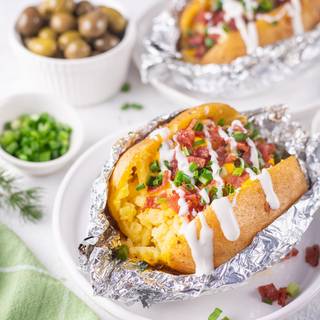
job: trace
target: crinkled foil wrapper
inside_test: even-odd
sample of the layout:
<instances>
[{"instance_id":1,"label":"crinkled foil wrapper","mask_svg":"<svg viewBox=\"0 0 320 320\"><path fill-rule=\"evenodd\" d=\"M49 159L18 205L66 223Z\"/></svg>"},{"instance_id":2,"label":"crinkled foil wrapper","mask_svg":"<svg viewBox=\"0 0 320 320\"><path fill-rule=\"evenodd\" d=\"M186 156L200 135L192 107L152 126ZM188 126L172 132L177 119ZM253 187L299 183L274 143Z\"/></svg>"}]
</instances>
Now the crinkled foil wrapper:
<instances>
[{"instance_id":1,"label":"crinkled foil wrapper","mask_svg":"<svg viewBox=\"0 0 320 320\"><path fill-rule=\"evenodd\" d=\"M250 94L285 78L292 73L311 65L311 61L320 56L320 25L311 31L265 47L258 48L254 54L241 57L228 64L219 64L197 65L181 61L181 55L177 49L177 43L180 35L177 23L177 14L185 4L187 0L175 0L169 9L164 11L154 18L151 29L144 39L140 65L140 70L143 82L148 82L155 80L177 87L212 96L236 96Z\"/></svg>"},{"instance_id":2,"label":"crinkled foil wrapper","mask_svg":"<svg viewBox=\"0 0 320 320\"><path fill-rule=\"evenodd\" d=\"M91 192L90 219L88 235L79 246L79 257L82 270L89 274L94 294L102 296L128 304L139 302L146 306L156 303L189 299L210 292L216 292L233 287L243 282L255 273L263 270L280 261L300 239L312 221L313 217L320 206L320 136L310 137L303 131L299 124L291 122L285 106L275 106L263 108L249 113L246 115L255 121L261 129L261 133L271 141L283 146L291 154L296 154L310 182L310 189L299 201L264 230L258 233L249 246L229 261L217 268L209 275L198 276L194 275L175 275L158 270L148 269L142 272L137 262L129 260L123 262L113 258L111 247L119 246L120 235L106 209L108 187L108 181L115 165L121 154L133 145L142 139L157 127L167 122L179 113L179 111L155 119L143 127L118 140L112 147L109 160L105 164L99 177L94 181Z\"/></svg>"}]
</instances>

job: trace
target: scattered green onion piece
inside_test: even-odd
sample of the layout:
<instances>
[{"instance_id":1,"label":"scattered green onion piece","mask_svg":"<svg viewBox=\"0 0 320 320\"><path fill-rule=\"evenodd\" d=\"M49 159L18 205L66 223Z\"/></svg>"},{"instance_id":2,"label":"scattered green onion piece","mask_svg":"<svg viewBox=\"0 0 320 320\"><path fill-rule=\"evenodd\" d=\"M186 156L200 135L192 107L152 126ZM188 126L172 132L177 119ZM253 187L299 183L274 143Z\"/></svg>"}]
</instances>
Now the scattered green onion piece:
<instances>
[{"instance_id":1,"label":"scattered green onion piece","mask_svg":"<svg viewBox=\"0 0 320 320\"><path fill-rule=\"evenodd\" d=\"M168 160L164 160L164 164L166 167L166 168L170 170L171 168L170 164Z\"/></svg>"},{"instance_id":2,"label":"scattered green onion piece","mask_svg":"<svg viewBox=\"0 0 320 320\"><path fill-rule=\"evenodd\" d=\"M226 316L225 316L221 319L224 320L230 320L230 318Z\"/></svg>"},{"instance_id":3,"label":"scattered green onion piece","mask_svg":"<svg viewBox=\"0 0 320 320\"><path fill-rule=\"evenodd\" d=\"M238 167L237 167L233 170L232 175L235 176L241 176L243 174L244 170L244 168Z\"/></svg>"},{"instance_id":4,"label":"scattered green onion piece","mask_svg":"<svg viewBox=\"0 0 320 320\"><path fill-rule=\"evenodd\" d=\"M191 184L191 180L190 177L181 171L178 171L176 175L174 180L174 184L178 187L182 185L184 182L186 185Z\"/></svg>"},{"instance_id":5,"label":"scattered green onion piece","mask_svg":"<svg viewBox=\"0 0 320 320\"><path fill-rule=\"evenodd\" d=\"M145 188L145 184L143 183L141 183L136 186L136 191L139 191L144 189Z\"/></svg>"},{"instance_id":6,"label":"scattered green onion piece","mask_svg":"<svg viewBox=\"0 0 320 320\"><path fill-rule=\"evenodd\" d=\"M218 308L215 308L213 312L209 315L208 320L217 320L222 313L222 310Z\"/></svg>"},{"instance_id":7,"label":"scattered green onion piece","mask_svg":"<svg viewBox=\"0 0 320 320\"><path fill-rule=\"evenodd\" d=\"M115 250L115 254L116 258L123 261L127 260L129 254L129 250L127 245L122 245Z\"/></svg>"},{"instance_id":8,"label":"scattered green onion piece","mask_svg":"<svg viewBox=\"0 0 320 320\"><path fill-rule=\"evenodd\" d=\"M267 298L263 298L262 301L264 303L271 305L273 304L273 301L271 299Z\"/></svg>"},{"instance_id":9,"label":"scattered green onion piece","mask_svg":"<svg viewBox=\"0 0 320 320\"><path fill-rule=\"evenodd\" d=\"M208 48L214 47L212 46L216 43L215 42L212 38L206 37L204 41L205 46Z\"/></svg>"},{"instance_id":10,"label":"scattered green onion piece","mask_svg":"<svg viewBox=\"0 0 320 320\"><path fill-rule=\"evenodd\" d=\"M190 156L191 153L190 152L188 148L187 147L183 147L182 150L183 154L186 156Z\"/></svg>"},{"instance_id":11,"label":"scattered green onion piece","mask_svg":"<svg viewBox=\"0 0 320 320\"><path fill-rule=\"evenodd\" d=\"M223 7L222 0L217 0L214 4L214 11L219 11L223 9Z\"/></svg>"},{"instance_id":12,"label":"scattered green onion piece","mask_svg":"<svg viewBox=\"0 0 320 320\"><path fill-rule=\"evenodd\" d=\"M203 124L201 122L197 122L194 127L193 129L196 131L198 131L198 132L203 130Z\"/></svg>"},{"instance_id":13,"label":"scattered green onion piece","mask_svg":"<svg viewBox=\"0 0 320 320\"><path fill-rule=\"evenodd\" d=\"M122 105L121 108L123 110L127 110L132 109L139 110L143 109L143 105L136 103L126 103Z\"/></svg>"},{"instance_id":14,"label":"scattered green onion piece","mask_svg":"<svg viewBox=\"0 0 320 320\"><path fill-rule=\"evenodd\" d=\"M290 297L294 298L298 296L300 292L300 288L299 284L295 283L296 282L292 282L288 284L287 288L287 292Z\"/></svg>"},{"instance_id":15,"label":"scattered green onion piece","mask_svg":"<svg viewBox=\"0 0 320 320\"><path fill-rule=\"evenodd\" d=\"M268 12L272 10L274 6L272 0L261 0L258 2L258 6L257 11L260 12Z\"/></svg>"},{"instance_id":16,"label":"scattered green onion piece","mask_svg":"<svg viewBox=\"0 0 320 320\"><path fill-rule=\"evenodd\" d=\"M152 187L156 187L161 185L162 184L162 180L163 178L161 173L160 175L156 176L150 176L147 182L147 186Z\"/></svg>"},{"instance_id":17,"label":"scattered green onion piece","mask_svg":"<svg viewBox=\"0 0 320 320\"><path fill-rule=\"evenodd\" d=\"M225 124L225 119L222 118L218 120L217 124L220 126L224 126Z\"/></svg>"},{"instance_id":18,"label":"scattered green onion piece","mask_svg":"<svg viewBox=\"0 0 320 320\"><path fill-rule=\"evenodd\" d=\"M199 146L205 143L205 140L204 139L200 139L198 140L193 143L193 147Z\"/></svg>"},{"instance_id":19,"label":"scattered green onion piece","mask_svg":"<svg viewBox=\"0 0 320 320\"><path fill-rule=\"evenodd\" d=\"M234 138L237 142L242 142L246 141L247 135L245 133L241 132L235 132L232 134Z\"/></svg>"},{"instance_id":20,"label":"scattered green onion piece","mask_svg":"<svg viewBox=\"0 0 320 320\"><path fill-rule=\"evenodd\" d=\"M131 87L130 83L127 82L123 84L121 88L121 92L129 92L131 88Z\"/></svg>"},{"instance_id":21,"label":"scattered green onion piece","mask_svg":"<svg viewBox=\"0 0 320 320\"><path fill-rule=\"evenodd\" d=\"M198 168L198 165L194 162L192 162L189 167L189 169L191 172L195 172Z\"/></svg>"},{"instance_id":22,"label":"scattered green onion piece","mask_svg":"<svg viewBox=\"0 0 320 320\"><path fill-rule=\"evenodd\" d=\"M209 170L204 168L201 172L199 178L199 180L202 184L206 185L211 182L213 178L212 174Z\"/></svg>"},{"instance_id":23,"label":"scattered green onion piece","mask_svg":"<svg viewBox=\"0 0 320 320\"><path fill-rule=\"evenodd\" d=\"M149 166L150 170L155 173L156 172L160 172L160 168L159 163L157 160L154 160L154 162L153 160Z\"/></svg>"},{"instance_id":24,"label":"scattered green onion piece","mask_svg":"<svg viewBox=\"0 0 320 320\"><path fill-rule=\"evenodd\" d=\"M230 32L230 30L231 30L229 25L226 23L224 23L222 27L223 29L226 33Z\"/></svg>"},{"instance_id":25,"label":"scattered green onion piece","mask_svg":"<svg viewBox=\"0 0 320 320\"><path fill-rule=\"evenodd\" d=\"M234 186L230 184L226 184L223 189L223 195L226 196L230 194L233 194L235 190Z\"/></svg>"}]
</instances>

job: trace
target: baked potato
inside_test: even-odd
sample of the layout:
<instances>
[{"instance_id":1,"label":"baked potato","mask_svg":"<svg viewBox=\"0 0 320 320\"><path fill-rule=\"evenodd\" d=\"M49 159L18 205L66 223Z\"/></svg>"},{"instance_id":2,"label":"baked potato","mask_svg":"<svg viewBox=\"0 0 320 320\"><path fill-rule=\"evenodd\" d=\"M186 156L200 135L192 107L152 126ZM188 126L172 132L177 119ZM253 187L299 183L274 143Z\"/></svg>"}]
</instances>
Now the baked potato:
<instances>
[{"instance_id":1,"label":"baked potato","mask_svg":"<svg viewBox=\"0 0 320 320\"><path fill-rule=\"evenodd\" d=\"M286 0L282 1L274 0L248 0L244 1L232 0L190 0L181 12L179 16L179 27L181 35L179 42L179 49L184 60L192 63L207 64L211 63L220 64L226 64L231 62L238 57L251 53L259 46L266 46L313 29L320 21L320 0Z\"/></svg>"},{"instance_id":2,"label":"baked potato","mask_svg":"<svg viewBox=\"0 0 320 320\"><path fill-rule=\"evenodd\" d=\"M130 148L122 155L116 165L109 181L108 196L108 211L114 219L123 235L123 242L128 246L130 258L144 261L151 265L164 267L180 274L199 274L209 273L216 267L224 263L250 244L254 236L271 223L291 206L309 187L297 159L286 154L280 147L268 142L261 136L257 127L234 109L225 104L213 103L191 108L179 114L164 126L153 131L147 137Z\"/></svg>"}]
</instances>

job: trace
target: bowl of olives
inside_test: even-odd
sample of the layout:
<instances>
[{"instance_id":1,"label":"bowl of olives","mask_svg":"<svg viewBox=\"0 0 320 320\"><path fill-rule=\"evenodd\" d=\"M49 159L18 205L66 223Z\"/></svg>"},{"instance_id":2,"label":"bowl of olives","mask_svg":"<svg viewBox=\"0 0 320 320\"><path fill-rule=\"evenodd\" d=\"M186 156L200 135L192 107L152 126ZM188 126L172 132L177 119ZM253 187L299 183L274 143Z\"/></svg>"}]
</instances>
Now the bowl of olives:
<instances>
[{"instance_id":1,"label":"bowl of olives","mask_svg":"<svg viewBox=\"0 0 320 320\"><path fill-rule=\"evenodd\" d=\"M17 18L13 31L12 42L14 52L18 58L26 81L26 86L34 88L41 92L48 92L61 97L75 106L89 105L99 103L115 94L119 89L125 80L135 39L135 24L126 17L124 10L112 4L112 0L102 0L98 3L84 0L80 1L70 0L42 0L40 3L24 8Z\"/></svg>"}]
</instances>

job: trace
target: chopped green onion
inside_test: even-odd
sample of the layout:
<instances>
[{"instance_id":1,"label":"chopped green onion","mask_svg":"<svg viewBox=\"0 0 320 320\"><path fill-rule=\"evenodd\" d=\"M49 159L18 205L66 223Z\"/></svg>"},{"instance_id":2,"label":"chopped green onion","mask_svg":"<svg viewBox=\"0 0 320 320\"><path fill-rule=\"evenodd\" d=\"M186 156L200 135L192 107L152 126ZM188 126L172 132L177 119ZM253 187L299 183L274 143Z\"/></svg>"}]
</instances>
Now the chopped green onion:
<instances>
[{"instance_id":1,"label":"chopped green onion","mask_svg":"<svg viewBox=\"0 0 320 320\"><path fill-rule=\"evenodd\" d=\"M298 296L300 292L300 288L299 284L295 283L296 282L291 282L287 287L287 292L290 297L294 298Z\"/></svg>"},{"instance_id":2,"label":"chopped green onion","mask_svg":"<svg viewBox=\"0 0 320 320\"><path fill-rule=\"evenodd\" d=\"M159 163L157 160L154 160L154 162L153 160L149 166L150 170L155 173L156 172L160 172L160 168Z\"/></svg>"},{"instance_id":3,"label":"chopped green onion","mask_svg":"<svg viewBox=\"0 0 320 320\"><path fill-rule=\"evenodd\" d=\"M189 169L191 172L195 172L198 168L198 165L194 162L192 162L189 167Z\"/></svg>"},{"instance_id":4,"label":"chopped green onion","mask_svg":"<svg viewBox=\"0 0 320 320\"><path fill-rule=\"evenodd\" d=\"M205 143L205 140L204 139L200 139L198 140L193 143L193 147L195 147L201 145Z\"/></svg>"},{"instance_id":5,"label":"chopped green onion","mask_svg":"<svg viewBox=\"0 0 320 320\"><path fill-rule=\"evenodd\" d=\"M234 132L233 135L234 139L238 142L242 142L246 141L247 137L247 135L245 133L241 132Z\"/></svg>"},{"instance_id":6,"label":"chopped green onion","mask_svg":"<svg viewBox=\"0 0 320 320\"><path fill-rule=\"evenodd\" d=\"M190 183L189 183L185 185L187 189L191 191L195 189L195 187Z\"/></svg>"},{"instance_id":7,"label":"chopped green onion","mask_svg":"<svg viewBox=\"0 0 320 320\"><path fill-rule=\"evenodd\" d=\"M230 320L230 318L226 316L225 316L221 319L224 320Z\"/></svg>"},{"instance_id":8,"label":"chopped green onion","mask_svg":"<svg viewBox=\"0 0 320 320\"><path fill-rule=\"evenodd\" d=\"M143 183L141 183L136 186L136 191L139 191L144 189L145 188L145 184Z\"/></svg>"},{"instance_id":9,"label":"chopped green onion","mask_svg":"<svg viewBox=\"0 0 320 320\"><path fill-rule=\"evenodd\" d=\"M190 156L191 153L190 152L188 148L187 147L183 147L182 150L183 154L186 156Z\"/></svg>"},{"instance_id":10,"label":"chopped green onion","mask_svg":"<svg viewBox=\"0 0 320 320\"><path fill-rule=\"evenodd\" d=\"M272 305L273 301L271 299L267 298L263 298L262 301L262 302L267 304Z\"/></svg>"},{"instance_id":11,"label":"chopped green onion","mask_svg":"<svg viewBox=\"0 0 320 320\"><path fill-rule=\"evenodd\" d=\"M214 4L214 11L219 11L223 9L223 7L222 0L217 0Z\"/></svg>"},{"instance_id":12,"label":"chopped green onion","mask_svg":"<svg viewBox=\"0 0 320 320\"><path fill-rule=\"evenodd\" d=\"M272 0L261 0L258 2L258 6L257 11L260 12L268 12L272 10L274 6Z\"/></svg>"},{"instance_id":13,"label":"chopped green onion","mask_svg":"<svg viewBox=\"0 0 320 320\"><path fill-rule=\"evenodd\" d=\"M223 195L226 196L230 194L233 194L235 190L234 186L230 184L226 184L223 189Z\"/></svg>"},{"instance_id":14,"label":"chopped green onion","mask_svg":"<svg viewBox=\"0 0 320 320\"><path fill-rule=\"evenodd\" d=\"M225 119L222 118L218 120L217 124L220 126L224 126L225 124Z\"/></svg>"},{"instance_id":15,"label":"chopped green onion","mask_svg":"<svg viewBox=\"0 0 320 320\"><path fill-rule=\"evenodd\" d=\"M208 190L207 191L210 198L211 199L213 200L214 199L217 197L218 188L214 186L212 187Z\"/></svg>"},{"instance_id":16,"label":"chopped green onion","mask_svg":"<svg viewBox=\"0 0 320 320\"><path fill-rule=\"evenodd\" d=\"M261 138L261 136L259 130L256 128L255 127L252 131L251 135L250 133L250 137L252 140L256 140L260 138Z\"/></svg>"},{"instance_id":17,"label":"chopped green onion","mask_svg":"<svg viewBox=\"0 0 320 320\"><path fill-rule=\"evenodd\" d=\"M143 109L143 105L136 103L126 103L122 105L121 108L123 110L127 110L132 109L139 110Z\"/></svg>"},{"instance_id":18,"label":"chopped green onion","mask_svg":"<svg viewBox=\"0 0 320 320\"><path fill-rule=\"evenodd\" d=\"M223 29L226 33L230 32L231 29L230 28L228 24L226 23L224 23L222 27Z\"/></svg>"},{"instance_id":19,"label":"chopped green onion","mask_svg":"<svg viewBox=\"0 0 320 320\"><path fill-rule=\"evenodd\" d=\"M212 46L216 43L215 42L212 38L206 37L204 41L205 46L208 48L214 47Z\"/></svg>"},{"instance_id":20,"label":"chopped green onion","mask_svg":"<svg viewBox=\"0 0 320 320\"><path fill-rule=\"evenodd\" d=\"M150 176L147 182L147 185L150 187L156 187L161 185L162 183L162 181L163 177L161 173L160 175L156 176Z\"/></svg>"},{"instance_id":21,"label":"chopped green onion","mask_svg":"<svg viewBox=\"0 0 320 320\"><path fill-rule=\"evenodd\" d=\"M193 129L196 131L202 131L203 129L203 124L201 122L197 122L194 127Z\"/></svg>"},{"instance_id":22,"label":"chopped green onion","mask_svg":"<svg viewBox=\"0 0 320 320\"><path fill-rule=\"evenodd\" d=\"M241 176L243 174L244 170L244 168L238 167L237 167L233 170L232 175L235 176Z\"/></svg>"},{"instance_id":23,"label":"chopped green onion","mask_svg":"<svg viewBox=\"0 0 320 320\"><path fill-rule=\"evenodd\" d=\"M123 84L121 88L121 92L129 92L131 88L131 87L130 83L127 82Z\"/></svg>"},{"instance_id":24,"label":"chopped green onion","mask_svg":"<svg viewBox=\"0 0 320 320\"><path fill-rule=\"evenodd\" d=\"M217 320L222 313L222 310L218 308L215 308L213 312L209 315L208 320Z\"/></svg>"},{"instance_id":25,"label":"chopped green onion","mask_svg":"<svg viewBox=\"0 0 320 320\"><path fill-rule=\"evenodd\" d=\"M174 182L174 183L177 187L182 185L182 183L189 184L191 184L191 180L190 177L181 171L178 171L175 177Z\"/></svg>"},{"instance_id":26,"label":"chopped green onion","mask_svg":"<svg viewBox=\"0 0 320 320\"><path fill-rule=\"evenodd\" d=\"M199 180L202 184L206 185L212 181L213 179L212 173L207 169L204 168L201 172L200 177L199 175Z\"/></svg>"},{"instance_id":27,"label":"chopped green onion","mask_svg":"<svg viewBox=\"0 0 320 320\"><path fill-rule=\"evenodd\" d=\"M166 167L166 168L170 170L171 168L170 164L168 160L164 160L164 164Z\"/></svg>"},{"instance_id":28,"label":"chopped green onion","mask_svg":"<svg viewBox=\"0 0 320 320\"><path fill-rule=\"evenodd\" d=\"M129 249L127 245L122 245L115 250L115 254L116 258L123 261L127 260L129 253Z\"/></svg>"}]
</instances>

